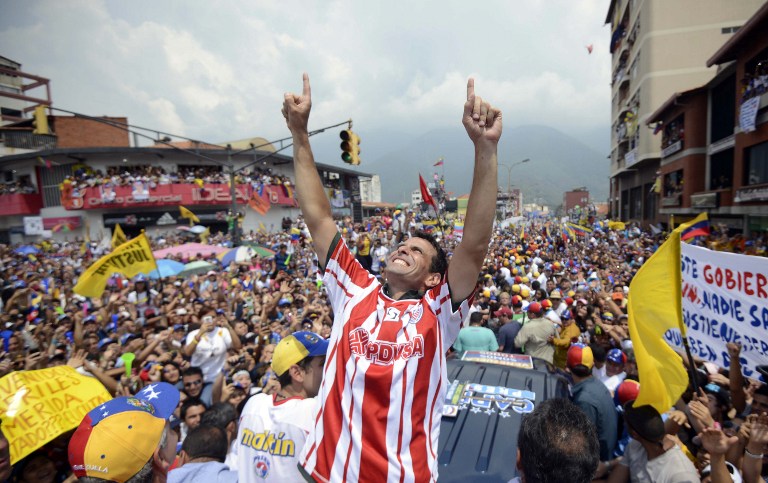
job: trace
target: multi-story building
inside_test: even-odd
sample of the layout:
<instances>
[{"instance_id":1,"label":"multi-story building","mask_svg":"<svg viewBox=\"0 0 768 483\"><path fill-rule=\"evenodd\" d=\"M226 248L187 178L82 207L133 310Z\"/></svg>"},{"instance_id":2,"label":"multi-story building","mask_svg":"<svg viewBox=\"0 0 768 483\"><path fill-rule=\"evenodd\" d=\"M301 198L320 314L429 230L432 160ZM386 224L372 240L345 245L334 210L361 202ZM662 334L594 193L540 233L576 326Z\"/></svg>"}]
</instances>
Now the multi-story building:
<instances>
[{"instance_id":1,"label":"multi-story building","mask_svg":"<svg viewBox=\"0 0 768 483\"><path fill-rule=\"evenodd\" d=\"M649 223L663 221L658 212L658 196L654 188L661 157L661 139L645 126L649 116L674 93L705 84L715 76L717 70L706 66L707 59L744 24L764 2L764 0L611 0L605 22L611 25L610 49L612 54L611 165L610 205L612 217Z\"/></svg>"},{"instance_id":2,"label":"multi-story building","mask_svg":"<svg viewBox=\"0 0 768 483\"><path fill-rule=\"evenodd\" d=\"M585 208L590 201L589 191L584 187L574 189L563 194L563 201L562 208L567 213L578 207Z\"/></svg>"},{"instance_id":3,"label":"multi-story building","mask_svg":"<svg viewBox=\"0 0 768 483\"><path fill-rule=\"evenodd\" d=\"M648 120L649 125L660 135L662 148L659 181L657 188L661 198L660 214L676 225L706 210L712 224L735 232L747 234L768 231L768 35L768 2L726 42L713 52L706 65L718 67L717 75L708 83L671 96Z\"/></svg>"}]
</instances>

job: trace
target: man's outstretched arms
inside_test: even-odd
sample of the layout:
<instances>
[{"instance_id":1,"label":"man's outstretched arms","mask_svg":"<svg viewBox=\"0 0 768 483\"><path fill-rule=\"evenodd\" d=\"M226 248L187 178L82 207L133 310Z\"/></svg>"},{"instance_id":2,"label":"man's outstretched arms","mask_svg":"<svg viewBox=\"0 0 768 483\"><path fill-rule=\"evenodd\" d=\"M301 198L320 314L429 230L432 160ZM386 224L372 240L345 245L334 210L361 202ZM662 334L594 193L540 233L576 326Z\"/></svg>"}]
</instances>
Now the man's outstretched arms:
<instances>
[{"instance_id":1,"label":"man's outstretched arms","mask_svg":"<svg viewBox=\"0 0 768 483\"><path fill-rule=\"evenodd\" d=\"M308 74L303 73L303 88L301 96L291 93L285 93L282 112L293 138L294 162L297 195L300 206L312 238L314 249L321 267L325 266L329 248L337 232L336 226L333 221L331 208L315 164L314 158L309 141L308 128L308 121L311 108L311 91Z\"/></svg>"},{"instance_id":2,"label":"man's outstretched arms","mask_svg":"<svg viewBox=\"0 0 768 483\"><path fill-rule=\"evenodd\" d=\"M469 78L467 88L467 100L464 106L462 122L475 147L475 155L473 179L465 220L463 237L452 258L448 272L448 280L451 291L452 301L457 303L467 298L473 291L489 245L496 207L497 191L497 147L502 131L502 112L474 94L474 79Z\"/></svg>"}]
</instances>

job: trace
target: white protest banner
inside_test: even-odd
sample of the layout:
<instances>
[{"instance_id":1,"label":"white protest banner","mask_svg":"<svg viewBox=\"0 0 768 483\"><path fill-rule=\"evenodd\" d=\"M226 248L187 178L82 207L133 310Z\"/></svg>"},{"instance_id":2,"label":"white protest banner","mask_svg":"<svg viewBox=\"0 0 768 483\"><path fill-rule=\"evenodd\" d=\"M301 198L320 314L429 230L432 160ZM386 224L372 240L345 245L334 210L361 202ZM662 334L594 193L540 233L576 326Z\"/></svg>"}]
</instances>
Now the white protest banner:
<instances>
[{"instance_id":1,"label":"white protest banner","mask_svg":"<svg viewBox=\"0 0 768 483\"><path fill-rule=\"evenodd\" d=\"M715 251L683 243L681 247L682 269L682 301L683 317L692 354L726 369L731 365L725 343L734 342L742 344L741 358L742 372L748 377L758 377L754 366L768 363L768 258ZM680 332L668 331L665 335L666 341L676 348L682 348Z\"/></svg>"},{"instance_id":2,"label":"white protest banner","mask_svg":"<svg viewBox=\"0 0 768 483\"><path fill-rule=\"evenodd\" d=\"M742 131L746 133L756 130L756 119L760 103L760 96L756 96L744 101L740 108L740 116L739 123Z\"/></svg>"}]
</instances>

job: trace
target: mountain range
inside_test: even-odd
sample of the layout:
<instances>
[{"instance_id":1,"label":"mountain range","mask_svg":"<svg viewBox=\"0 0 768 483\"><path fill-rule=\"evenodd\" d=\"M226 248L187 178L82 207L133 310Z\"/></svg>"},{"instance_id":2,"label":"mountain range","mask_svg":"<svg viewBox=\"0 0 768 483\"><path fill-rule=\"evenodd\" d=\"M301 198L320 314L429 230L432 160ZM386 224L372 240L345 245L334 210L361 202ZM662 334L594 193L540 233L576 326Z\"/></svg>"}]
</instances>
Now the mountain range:
<instances>
[{"instance_id":1,"label":"mountain range","mask_svg":"<svg viewBox=\"0 0 768 483\"><path fill-rule=\"evenodd\" d=\"M548 205L553 208L562 203L563 193L578 187L587 187L594 202L607 200L609 189L609 163L605 154L577 139L552 127L536 125L524 125L505 129L499 145L499 164L509 166L527 158L531 161L516 165L510 170L503 166L499 167L498 184L504 192L508 185L522 190L525 203L535 202ZM446 190L458 196L468 193L471 186L473 163L473 147L461 125L456 128L439 128L417 136L407 132L379 131L357 131L361 138L361 172L380 175L383 202L409 202L411 191L418 189L418 172L430 183L433 172L445 175ZM313 140L313 147L319 162L347 167L338 157L340 140L331 136L319 136ZM444 164L441 168L433 166L442 156Z\"/></svg>"}]
</instances>

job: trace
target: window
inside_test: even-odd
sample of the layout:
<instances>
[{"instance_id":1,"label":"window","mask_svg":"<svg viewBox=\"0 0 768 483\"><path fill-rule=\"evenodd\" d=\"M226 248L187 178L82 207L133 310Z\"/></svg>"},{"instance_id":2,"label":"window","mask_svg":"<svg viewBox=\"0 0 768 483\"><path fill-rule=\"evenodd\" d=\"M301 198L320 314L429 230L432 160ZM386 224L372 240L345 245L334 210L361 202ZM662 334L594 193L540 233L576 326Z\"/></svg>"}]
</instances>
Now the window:
<instances>
[{"instance_id":1,"label":"window","mask_svg":"<svg viewBox=\"0 0 768 483\"><path fill-rule=\"evenodd\" d=\"M684 116L680 115L675 119L664 126L661 145L663 150L678 142L681 142L681 148L683 147L684 133Z\"/></svg>"},{"instance_id":2,"label":"window","mask_svg":"<svg viewBox=\"0 0 768 483\"><path fill-rule=\"evenodd\" d=\"M642 191L644 195L644 216L646 219L653 218L656 213L656 204L657 196L653 191L655 183L648 183L643 186Z\"/></svg>"},{"instance_id":3,"label":"window","mask_svg":"<svg viewBox=\"0 0 768 483\"><path fill-rule=\"evenodd\" d=\"M629 219L642 219L642 186L638 186L630 189L630 207Z\"/></svg>"},{"instance_id":4,"label":"window","mask_svg":"<svg viewBox=\"0 0 768 483\"><path fill-rule=\"evenodd\" d=\"M678 170L673 172L669 173L664 176L663 195L665 197L672 197L681 195L683 190L683 170Z\"/></svg>"},{"instance_id":5,"label":"window","mask_svg":"<svg viewBox=\"0 0 768 483\"><path fill-rule=\"evenodd\" d=\"M768 141L757 145L752 146L746 149L745 154L746 165L745 176L745 184L748 185L768 184Z\"/></svg>"},{"instance_id":6,"label":"window","mask_svg":"<svg viewBox=\"0 0 768 483\"><path fill-rule=\"evenodd\" d=\"M740 26L730 26L732 27L727 27L721 28L721 34L729 34L737 32L739 30Z\"/></svg>"},{"instance_id":7,"label":"window","mask_svg":"<svg viewBox=\"0 0 768 483\"><path fill-rule=\"evenodd\" d=\"M736 75L732 75L711 89L711 115L710 142L713 143L732 135L734 134L735 116L736 109L734 93L736 90Z\"/></svg>"},{"instance_id":8,"label":"window","mask_svg":"<svg viewBox=\"0 0 768 483\"><path fill-rule=\"evenodd\" d=\"M3 116L7 116L20 118L24 117L21 110L13 109L5 107L1 107L3 108L0 108L0 112Z\"/></svg>"},{"instance_id":9,"label":"window","mask_svg":"<svg viewBox=\"0 0 768 483\"><path fill-rule=\"evenodd\" d=\"M732 187L733 163L734 152L733 149L727 149L710 156L710 190L726 189Z\"/></svg>"}]
</instances>

